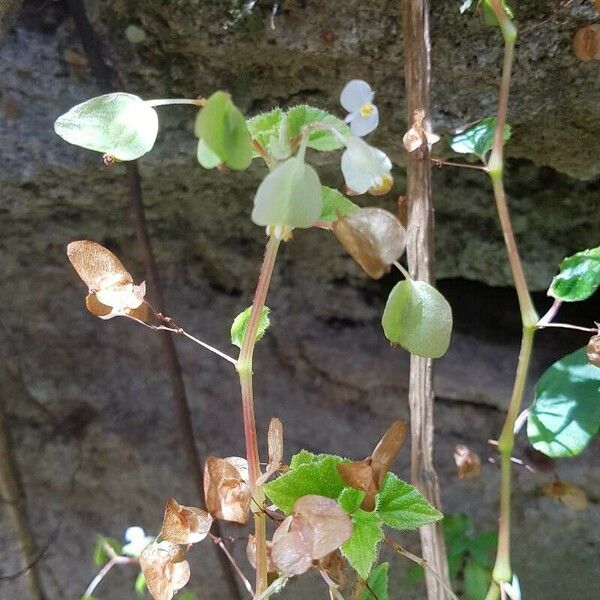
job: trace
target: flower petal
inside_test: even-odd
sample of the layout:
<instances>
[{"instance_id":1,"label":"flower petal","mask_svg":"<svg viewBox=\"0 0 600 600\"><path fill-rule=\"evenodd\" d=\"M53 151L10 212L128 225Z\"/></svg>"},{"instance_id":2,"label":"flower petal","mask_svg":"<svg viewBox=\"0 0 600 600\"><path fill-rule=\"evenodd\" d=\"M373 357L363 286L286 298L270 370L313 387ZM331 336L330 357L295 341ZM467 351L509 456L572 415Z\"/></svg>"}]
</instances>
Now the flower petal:
<instances>
[{"instance_id":1,"label":"flower petal","mask_svg":"<svg viewBox=\"0 0 600 600\"><path fill-rule=\"evenodd\" d=\"M374 93L368 83L362 80L355 79L347 83L343 89L340 96L340 103L344 109L351 113L360 110L361 107L371 102L374 96Z\"/></svg>"},{"instance_id":2,"label":"flower petal","mask_svg":"<svg viewBox=\"0 0 600 600\"><path fill-rule=\"evenodd\" d=\"M372 105L370 114L367 116L362 116L359 112L356 117L352 119L350 126L351 132L358 137L362 137L372 132L377 128L379 121L379 116L377 106Z\"/></svg>"}]
</instances>

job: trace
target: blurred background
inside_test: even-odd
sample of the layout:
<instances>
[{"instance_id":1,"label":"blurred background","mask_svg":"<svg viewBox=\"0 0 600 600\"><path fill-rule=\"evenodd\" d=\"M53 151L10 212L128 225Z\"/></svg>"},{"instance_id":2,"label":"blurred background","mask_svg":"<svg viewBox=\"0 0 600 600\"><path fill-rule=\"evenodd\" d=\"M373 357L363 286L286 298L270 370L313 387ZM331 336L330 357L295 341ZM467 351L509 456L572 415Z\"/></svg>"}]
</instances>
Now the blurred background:
<instances>
[{"instance_id":1,"label":"blurred background","mask_svg":"<svg viewBox=\"0 0 600 600\"><path fill-rule=\"evenodd\" d=\"M124 165L105 166L98 154L70 146L53 134L53 121L74 105L106 90L108 84L146 98L192 97L225 88L246 114L306 102L344 115L337 102L343 85L352 78L366 79L375 90L382 123L370 140L395 160L395 191L380 199L357 199L393 210L405 187L401 138L405 130L400 2L385 0L335 2L331 0L238 1L26 0L22 3L1 0L0 25L0 392L26 497L37 567L47 600L77 600L97 571L91 559L97 533L122 539L125 528L135 524L157 533L165 500L172 495L186 505L198 504L174 411L169 376L158 334L124 319L102 322L84 311L85 288L66 260L66 244L75 239L93 239L114 251L138 281L147 278L131 219ZM260 437L264 440L271 415L284 421L287 459L300 448L363 458L395 417L407 417L408 355L388 346L378 323L396 274L371 282L326 231L300 231L280 254L269 299L272 326L256 352L255 381ZM499 472L489 440L498 436L510 392L520 333L518 310L488 182L479 172L445 168L434 171L438 284L453 306L456 324L450 351L436 366L436 454L445 514L468 513L477 532L496 529ZM551 305L545 292L563 256L599 243L600 208L600 61L580 61L571 50L572 37L581 25L600 21L593 1L523 0L514 9L524 34L518 43L509 118L514 134L508 146L507 189L526 271L540 313ZM254 191L265 170L256 163L249 172L222 174L204 170L196 163L192 107L159 108L161 128L155 149L139 161L148 225L165 290L168 312L190 332L228 352L230 325L235 315L251 303L264 243L264 231L248 219ZM527 600L589 600L600 575L597 561L600 487L597 441L581 457L560 461L548 472L531 472L515 464L514 505L514 565ZM439 134L494 113L502 48L499 36L474 13L459 14L459 1L432 2L432 119ZM238 383L231 366L185 340L176 339L198 444L203 455L244 455ZM0 497L0 598L28 599L30 593L20 556L20 540L6 500ZM206 542L190 554L193 577L189 587L199 598L229 599L214 549ZM588 342L584 334L548 330L536 342L532 381L554 360ZM541 493L555 473L586 491L589 507L578 512ZM123 567L112 572L95 594L100 600L134 599L135 568ZM460 442L482 456L482 477L466 482L457 478L452 449ZM424 598L422 582L406 583L410 564L392 556L392 597ZM584 324L600 319L597 297L561 312L561 320ZM315 156L324 184L342 186L338 155ZM287 598L322 598L327 590L310 575L286 591ZM410 449L404 448L394 470L408 480ZM520 434L515 455L526 458L526 438ZM401 541L418 553L418 537L410 534ZM232 545L244 568L244 539ZM230 527L226 533L241 538L246 531Z\"/></svg>"}]
</instances>

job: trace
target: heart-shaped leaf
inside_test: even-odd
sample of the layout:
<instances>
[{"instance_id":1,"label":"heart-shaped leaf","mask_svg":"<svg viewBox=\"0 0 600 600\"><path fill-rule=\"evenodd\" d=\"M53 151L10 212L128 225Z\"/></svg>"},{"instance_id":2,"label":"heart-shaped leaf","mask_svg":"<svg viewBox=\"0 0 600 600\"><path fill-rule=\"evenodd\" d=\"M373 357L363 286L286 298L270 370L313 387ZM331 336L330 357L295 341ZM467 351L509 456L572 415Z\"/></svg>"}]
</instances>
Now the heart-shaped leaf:
<instances>
[{"instance_id":1,"label":"heart-shaped leaf","mask_svg":"<svg viewBox=\"0 0 600 600\"><path fill-rule=\"evenodd\" d=\"M456 153L473 154L482 158L491 150L495 134L496 125L497 121L496 117L487 117L458 134L450 138L450 146ZM511 127L507 123L504 128L504 142L509 141L511 134Z\"/></svg>"},{"instance_id":2,"label":"heart-shaped leaf","mask_svg":"<svg viewBox=\"0 0 600 600\"><path fill-rule=\"evenodd\" d=\"M561 263L560 273L554 277L549 290L548 295L565 302L582 301L590 297L600 285L600 246L585 250L565 258Z\"/></svg>"}]
</instances>

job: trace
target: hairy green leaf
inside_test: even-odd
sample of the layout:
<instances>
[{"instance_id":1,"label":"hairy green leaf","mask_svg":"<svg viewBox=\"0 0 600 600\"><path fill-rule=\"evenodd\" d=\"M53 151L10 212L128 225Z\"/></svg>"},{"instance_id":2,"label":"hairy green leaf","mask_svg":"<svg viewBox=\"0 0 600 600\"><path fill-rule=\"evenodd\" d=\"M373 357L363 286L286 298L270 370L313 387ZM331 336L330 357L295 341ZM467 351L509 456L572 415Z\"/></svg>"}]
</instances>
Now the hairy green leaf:
<instances>
[{"instance_id":1,"label":"hairy green leaf","mask_svg":"<svg viewBox=\"0 0 600 600\"><path fill-rule=\"evenodd\" d=\"M415 529L443 518L442 514L426 500L416 488L401 480L392 473L388 473L377 496L376 511L385 524L395 529L404 530Z\"/></svg>"},{"instance_id":2,"label":"hairy green leaf","mask_svg":"<svg viewBox=\"0 0 600 600\"><path fill-rule=\"evenodd\" d=\"M600 287L600 246L585 250L565 258L561 263L560 273L553 278L548 294L556 299L567 302L580 301L588 298Z\"/></svg>"},{"instance_id":3,"label":"hairy green leaf","mask_svg":"<svg viewBox=\"0 0 600 600\"><path fill-rule=\"evenodd\" d=\"M361 208L337 190L326 186L322 186L323 198L323 204L319 221L331 222L335 221L339 218L357 211Z\"/></svg>"},{"instance_id":4,"label":"hairy green leaf","mask_svg":"<svg viewBox=\"0 0 600 600\"><path fill-rule=\"evenodd\" d=\"M483 159L491 149L494 141L495 131L497 121L496 117L487 117L460 133L455 135L450 138L450 146L456 153L473 154ZM509 141L511 134L511 127L507 123L504 127L504 142Z\"/></svg>"},{"instance_id":5,"label":"hairy green leaf","mask_svg":"<svg viewBox=\"0 0 600 600\"><path fill-rule=\"evenodd\" d=\"M341 552L361 578L367 579L373 565L376 560L380 543L384 536L381 520L376 512L368 512L359 508L353 512L350 516L352 520L353 528L352 536L341 547Z\"/></svg>"},{"instance_id":6,"label":"hairy green leaf","mask_svg":"<svg viewBox=\"0 0 600 600\"><path fill-rule=\"evenodd\" d=\"M359 508L365 496L365 492L354 488L346 487L341 493L338 499L338 502L343 509L347 512L350 513L354 512L358 508Z\"/></svg>"},{"instance_id":7,"label":"hairy green leaf","mask_svg":"<svg viewBox=\"0 0 600 600\"><path fill-rule=\"evenodd\" d=\"M249 307L237 315L233 322L231 329L231 343L241 348L243 343L246 332L248 328L252 309L252 307ZM270 309L265 306L262 308L256 335L256 342L260 341L263 337L270 324L270 317L269 319Z\"/></svg>"},{"instance_id":8,"label":"hairy green leaf","mask_svg":"<svg viewBox=\"0 0 600 600\"><path fill-rule=\"evenodd\" d=\"M364 590L361 595L361 600L374 600L374 596L378 600L389 600L389 584L388 579L389 563L383 563L374 568L368 579L368 589Z\"/></svg>"},{"instance_id":9,"label":"hairy green leaf","mask_svg":"<svg viewBox=\"0 0 600 600\"><path fill-rule=\"evenodd\" d=\"M158 116L152 106L137 96L119 92L95 97L72 108L56 120L54 124L55 132L67 142L92 150L107 154L123 161L135 160L151 150L156 140L158 129Z\"/></svg>"},{"instance_id":10,"label":"hairy green leaf","mask_svg":"<svg viewBox=\"0 0 600 600\"><path fill-rule=\"evenodd\" d=\"M273 481L268 483L264 487L265 493L277 507L287 514L291 512L294 504L298 499L306 495L318 495L334 499L338 498L345 486L337 471L336 466L345 460L331 455L326 455L313 462L302 464L296 468L289 471Z\"/></svg>"},{"instance_id":11,"label":"hairy green leaf","mask_svg":"<svg viewBox=\"0 0 600 600\"><path fill-rule=\"evenodd\" d=\"M272 141L278 139L280 128L280 124L284 113L279 107L272 110L259 114L251 118L246 121L247 127L251 135L252 139L256 140L265 150L268 150ZM255 156L260 156L256 151Z\"/></svg>"},{"instance_id":12,"label":"hairy green leaf","mask_svg":"<svg viewBox=\"0 0 600 600\"><path fill-rule=\"evenodd\" d=\"M302 450L291 458L290 467L292 470L300 466L300 465L315 462L317 459L316 455L306 450Z\"/></svg>"},{"instance_id":13,"label":"hairy green leaf","mask_svg":"<svg viewBox=\"0 0 600 600\"><path fill-rule=\"evenodd\" d=\"M240 111L233 103L229 94L218 90L209 97L205 105L198 114L195 125L195 132L197 137L201 138L211 151L221 159L221 163L234 170L244 170L250 165L252 158L251 136L246 126L246 120Z\"/></svg>"},{"instance_id":14,"label":"hairy green leaf","mask_svg":"<svg viewBox=\"0 0 600 600\"><path fill-rule=\"evenodd\" d=\"M426 282L420 281L405 280L398 283L392 290L389 295L382 318L382 324L385 335L393 343L397 343L413 354L425 357L438 358L445 354L449 346L453 323L451 307L442 294Z\"/></svg>"},{"instance_id":15,"label":"hairy green leaf","mask_svg":"<svg viewBox=\"0 0 600 600\"><path fill-rule=\"evenodd\" d=\"M343 136L348 135L350 131L347 125L340 119L323 110L306 105L301 105L289 109L287 113L289 130L291 138L295 138L301 136L303 127L310 124L320 124L332 126ZM344 145L337 136L330 131L314 129L310 132L309 137L308 147L321 151L329 151L338 149L343 147Z\"/></svg>"},{"instance_id":16,"label":"hairy green leaf","mask_svg":"<svg viewBox=\"0 0 600 600\"><path fill-rule=\"evenodd\" d=\"M582 348L562 358L546 370L535 386L534 401L529 410L527 432L530 443L538 450L551 457L566 457L579 455L598 431L600 424L600 368L589 363L586 354L586 348Z\"/></svg>"}]
</instances>

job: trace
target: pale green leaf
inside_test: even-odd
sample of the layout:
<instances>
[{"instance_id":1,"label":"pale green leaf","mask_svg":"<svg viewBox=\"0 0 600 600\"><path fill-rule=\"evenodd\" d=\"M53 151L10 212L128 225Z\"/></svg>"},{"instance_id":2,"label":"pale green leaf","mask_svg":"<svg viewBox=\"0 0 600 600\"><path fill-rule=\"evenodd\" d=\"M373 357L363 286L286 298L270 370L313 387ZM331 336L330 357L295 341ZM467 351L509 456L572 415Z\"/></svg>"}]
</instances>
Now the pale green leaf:
<instances>
[{"instance_id":1,"label":"pale green leaf","mask_svg":"<svg viewBox=\"0 0 600 600\"><path fill-rule=\"evenodd\" d=\"M323 110L306 105L301 105L289 109L287 113L289 130L291 138L297 138L302 135L303 127L313 123L332 126L344 137L349 135L350 131L347 125L340 119ZM308 147L321 151L329 151L339 149L344 146L343 142L334 134L330 131L322 130L312 130L309 135Z\"/></svg>"},{"instance_id":2,"label":"pale green leaf","mask_svg":"<svg viewBox=\"0 0 600 600\"><path fill-rule=\"evenodd\" d=\"M223 163L222 159L207 146L203 139L199 139L197 149L197 159L200 165L207 169L212 169L217 167Z\"/></svg>"},{"instance_id":3,"label":"pale green leaf","mask_svg":"<svg viewBox=\"0 0 600 600\"><path fill-rule=\"evenodd\" d=\"M483 159L492 147L494 139L497 120L495 117L487 117L476 124L450 138L450 146L456 153L473 154ZM504 127L504 142L509 141L511 134L511 127L507 123Z\"/></svg>"},{"instance_id":4,"label":"pale green leaf","mask_svg":"<svg viewBox=\"0 0 600 600\"><path fill-rule=\"evenodd\" d=\"M376 511L385 524L395 529L404 530L415 529L443 518L442 514L426 500L416 488L401 480L392 473L388 473L377 496Z\"/></svg>"},{"instance_id":5,"label":"pale green leaf","mask_svg":"<svg viewBox=\"0 0 600 600\"><path fill-rule=\"evenodd\" d=\"M359 508L363 500L364 500L365 492L354 488L346 487L341 493L338 498L338 502L343 509L348 513L352 513Z\"/></svg>"},{"instance_id":6,"label":"pale green leaf","mask_svg":"<svg viewBox=\"0 0 600 600\"><path fill-rule=\"evenodd\" d=\"M246 120L240 111L233 103L229 94L218 90L210 96L197 116L195 127L196 136L202 139L212 152L220 158L222 163L231 169L238 170L246 169L251 164L252 156L251 136L246 126Z\"/></svg>"},{"instance_id":7,"label":"pale green leaf","mask_svg":"<svg viewBox=\"0 0 600 600\"><path fill-rule=\"evenodd\" d=\"M453 323L451 307L443 296L432 286L422 281L405 280L398 283L391 291L386 304L382 319L382 324L385 335L393 343L397 343L413 354L425 357L438 358L445 354L449 346Z\"/></svg>"},{"instance_id":8,"label":"pale green leaf","mask_svg":"<svg viewBox=\"0 0 600 600\"><path fill-rule=\"evenodd\" d=\"M381 520L376 512L368 512L359 508L350 515L353 526L352 536L341 547L341 552L361 578L367 579L373 565L376 560L380 543L384 536Z\"/></svg>"},{"instance_id":9,"label":"pale green leaf","mask_svg":"<svg viewBox=\"0 0 600 600\"><path fill-rule=\"evenodd\" d=\"M339 218L357 211L361 208L337 190L326 186L322 186L323 198L323 204L319 221L330 222L336 221Z\"/></svg>"},{"instance_id":10,"label":"pale green leaf","mask_svg":"<svg viewBox=\"0 0 600 600\"><path fill-rule=\"evenodd\" d=\"M593 248L579 252L564 259L561 263L561 269L559 274L555 276L549 289L548 294L556 299L567 302L586 300L600 287L600 246Z\"/></svg>"},{"instance_id":11,"label":"pale green leaf","mask_svg":"<svg viewBox=\"0 0 600 600\"><path fill-rule=\"evenodd\" d=\"M482 0L481 5L485 24L491 26L499 26L498 20L493 9L492 8L489 0ZM508 17L512 20L514 17L512 10L507 4L506 0L501 0L501 4L502 8Z\"/></svg>"},{"instance_id":12,"label":"pale green leaf","mask_svg":"<svg viewBox=\"0 0 600 600\"><path fill-rule=\"evenodd\" d=\"M327 455L311 463L302 464L296 468L287 472L275 480L264 485L264 492L277 507L287 514L291 512L294 504L298 499L306 495L317 495L337 499L345 486L337 471L336 466L345 460L343 458Z\"/></svg>"},{"instance_id":13,"label":"pale green leaf","mask_svg":"<svg viewBox=\"0 0 600 600\"><path fill-rule=\"evenodd\" d=\"M385 600L389 600L389 584L388 579L389 563L383 563L374 568L368 579L368 589L365 589L361 594L361 600Z\"/></svg>"},{"instance_id":14,"label":"pale green leaf","mask_svg":"<svg viewBox=\"0 0 600 600\"><path fill-rule=\"evenodd\" d=\"M243 343L246 332L248 328L252 309L252 307L249 307L237 315L233 322L231 329L231 343L241 348ZM263 305L256 334L256 342L260 341L263 337L270 324L270 317L269 319L270 309Z\"/></svg>"},{"instance_id":15,"label":"pale green leaf","mask_svg":"<svg viewBox=\"0 0 600 600\"><path fill-rule=\"evenodd\" d=\"M137 96L118 92L93 98L74 107L57 119L54 124L55 132L69 143L106 154L123 161L134 160L150 151L156 140L158 129L158 115L152 106Z\"/></svg>"},{"instance_id":16,"label":"pale green leaf","mask_svg":"<svg viewBox=\"0 0 600 600\"><path fill-rule=\"evenodd\" d=\"M535 386L534 401L529 410L527 433L530 443L538 450L551 457L568 457L580 454L600 428L600 368L589 363L586 354L586 348L582 348L562 358L545 371Z\"/></svg>"}]
</instances>

